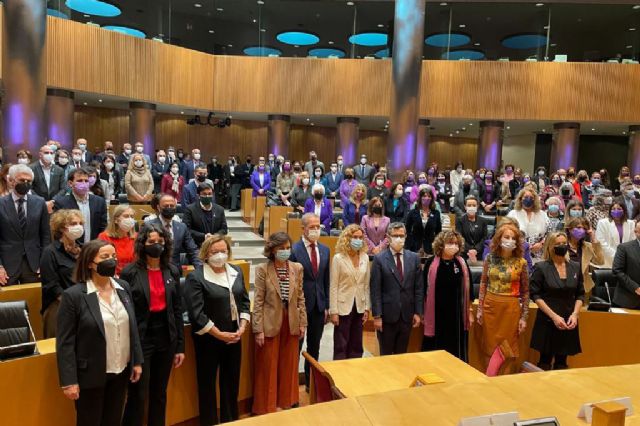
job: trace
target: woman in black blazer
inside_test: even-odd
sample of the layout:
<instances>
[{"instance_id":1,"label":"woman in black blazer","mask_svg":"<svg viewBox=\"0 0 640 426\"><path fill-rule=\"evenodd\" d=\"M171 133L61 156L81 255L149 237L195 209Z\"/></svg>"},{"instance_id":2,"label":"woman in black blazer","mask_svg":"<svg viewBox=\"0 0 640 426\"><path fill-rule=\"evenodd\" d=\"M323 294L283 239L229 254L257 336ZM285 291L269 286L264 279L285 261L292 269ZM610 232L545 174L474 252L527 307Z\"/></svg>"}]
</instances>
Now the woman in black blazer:
<instances>
[{"instance_id":1,"label":"woman in black blazer","mask_svg":"<svg viewBox=\"0 0 640 426\"><path fill-rule=\"evenodd\" d=\"M136 261L126 266L122 271L120 277L130 285L145 365L140 382L129 385L129 393L123 419L123 425L132 426L142 426L144 418L145 402L148 399L148 426L165 426L166 408L166 392L172 368L180 367L184 359L184 327L182 315L182 295L179 285L181 272L171 263L172 247L172 240L165 228L155 224L147 224L139 233L136 239L134 249Z\"/></svg>"},{"instance_id":2,"label":"woman in black blazer","mask_svg":"<svg viewBox=\"0 0 640 426\"><path fill-rule=\"evenodd\" d=\"M409 210L409 205L404 195L404 188L402 183L395 183L391 188L389 195L385 200L384 210L386 215L390 219L390 223L399 222L404 222Z\"/></svg>"},{"instance_id":3,"label":"woman in black blazer","mask_svg":"<svg viewBox=\"0 0 640 426\"><path fill-rule=\"evenodd\" d=\"M60 384L66 397L75 401L76 409L76 425L81 426L120 426L129 381L136 383L141 376L143 357L137 328L134 308L128 284L124 281L113 278L117 264L115 249L111 244L101 240L93 240L84 245L79 255L74 277L75 284L63 293L59 309L56 338L57 360Z\"/></svg>"},{"instance_id":4,"label":"woman in black blazer","mask_svg":"<svg viewBox=\"0 0 640 426\"><path fill-rule=\"evenodd\" d=\"M568 260L567 256L568 248L568 238L563 232L553 232L546 237L544 252L544 260L536 264L530 280L530 292L531 298L538 306L540 310L537 316L533 330L530 347L540 352L540 360L538 366L543 369L549 370L553 360L553 369L568 369L567 356L581 353L578 325L578 316L584 301L585 293L581 268L578 263Z\"/></svg>"},{"instance_id":5,"label":"woman in black blazer","mask_svg":"<svg viewBox=\"0 0 640 426\"><path fill-rule=\"evenodd\" d=\"M439 171L434 187L436 194L436 200L440 207L440 211L444 213L449 213L451 208L450 204L450 200L453 195L452 188L451 184L447 182L447 179L445 174Z\"/></svg>"},{"instance_id":6,"label":"woman in black blazer","mask_svg":"<svg viewBox=\"0 0 640 426\"><path fill-rule=\"evenodd\" d=\"M465 214L456 218L456 231L460 233L464 240L464 252L460 254L471 262L482 261L482 255L484 247L484 242L488 237L488 224L487 220L479 216L479 200L474 196L467 196L465 200Z\"/></svg>"},{"instance_id":7,"label":"woman in black blazer","mask_svg":"<svg viewBox=\"0 0 640 426\"><path fill-rule=\"evenodd\" d=\"M414 252L429 255L433 252L432 245L435 238L442 230L440 212L436 210L435 203L430 187L420 190L419 197L415 208L409 212L406 221L407 236L405 244L406 249Z\"/></svg>"},{"instance_id":8,"label":"woman in black blazer","mask_svg":"<svg viewBox=\"0 0 640 426\"><path fill-rule=\"evenodd\" d=\"M250 302L241 269L227 262L231 255L231 247L224 235L216 234L204 240L200 252L200 259L205 263L187 276L185 287L185 298L192 328L196 357L199 403L200 425L210 425L218 423L216 396L216 377L219 372L220 406L220 423L238 420L238 410L237 401L239 388L241 355L241 338L250 319Z\"/></svg>"}]
</instances>

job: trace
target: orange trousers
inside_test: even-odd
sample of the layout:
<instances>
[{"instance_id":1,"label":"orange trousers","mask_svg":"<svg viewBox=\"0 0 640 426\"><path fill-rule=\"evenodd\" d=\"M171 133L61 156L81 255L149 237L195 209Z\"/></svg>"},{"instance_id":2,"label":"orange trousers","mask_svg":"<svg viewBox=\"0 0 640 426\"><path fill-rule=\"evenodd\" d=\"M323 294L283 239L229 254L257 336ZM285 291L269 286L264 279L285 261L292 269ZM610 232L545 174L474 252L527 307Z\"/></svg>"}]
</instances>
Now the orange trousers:
<instances>
[{"instance_id":1,"label":"orange trousers","mask_svg":"<svg viewBox=\"0 0 640 426\"><path fill-rule=\"evenodd\" d=\"M290 334L287 310L283 308L282 326L278 335L270 338L266 337L263 347L255 347L254 379L253 414L263 414L275 412L277 408L289 408L299 401L298 369L299 361L299 336Z\"/></svg>"}]
</instances>

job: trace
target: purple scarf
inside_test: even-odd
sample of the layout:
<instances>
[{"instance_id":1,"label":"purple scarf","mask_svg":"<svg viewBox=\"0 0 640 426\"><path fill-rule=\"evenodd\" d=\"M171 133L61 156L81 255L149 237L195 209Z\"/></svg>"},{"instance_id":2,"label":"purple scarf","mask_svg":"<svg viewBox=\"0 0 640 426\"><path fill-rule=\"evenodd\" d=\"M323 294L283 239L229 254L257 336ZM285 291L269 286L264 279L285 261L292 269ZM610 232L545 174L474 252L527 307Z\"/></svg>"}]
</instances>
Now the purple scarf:
<instances>
[{"instance_id":1,"label":"purple scarf","mask_svg":"<svg viewBox=\"0 0 640 426\"><path fill-rule=\"evenodd\" d=\"M439 267L441 258L436 256L430 266L428 272L428 287L424 307L425 316L424 321L424 336L431 337L435 336L435 302L436 279L437 271ZM458 261L463 273L463 279L462 283L463 289L463 297L464 305L462 315L465 330L469 330L469 302L470 280L469 273L465 261L459 256L454 257Z\"/></svg>"}]
</instances>

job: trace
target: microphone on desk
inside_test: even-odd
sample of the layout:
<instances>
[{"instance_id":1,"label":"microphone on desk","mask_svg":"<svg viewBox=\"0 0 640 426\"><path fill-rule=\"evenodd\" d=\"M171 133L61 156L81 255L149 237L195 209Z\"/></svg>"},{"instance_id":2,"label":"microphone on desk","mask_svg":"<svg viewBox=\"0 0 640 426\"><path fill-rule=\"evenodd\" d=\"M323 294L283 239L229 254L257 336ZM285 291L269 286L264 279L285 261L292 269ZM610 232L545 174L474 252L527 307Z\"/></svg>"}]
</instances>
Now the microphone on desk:
<instances>
[{"instance_id":1,"label":"microphone on desk","mask_svg":"<svg viewBox=\"0 0 640 426\"><path fill-rule=\"evenodd\" d=\"M607 282L605 281L604 285L605 285L606 290L609 302L610 303L612 303L612 298L611 298L609 286Z\"/></svg>"}]
</instances>

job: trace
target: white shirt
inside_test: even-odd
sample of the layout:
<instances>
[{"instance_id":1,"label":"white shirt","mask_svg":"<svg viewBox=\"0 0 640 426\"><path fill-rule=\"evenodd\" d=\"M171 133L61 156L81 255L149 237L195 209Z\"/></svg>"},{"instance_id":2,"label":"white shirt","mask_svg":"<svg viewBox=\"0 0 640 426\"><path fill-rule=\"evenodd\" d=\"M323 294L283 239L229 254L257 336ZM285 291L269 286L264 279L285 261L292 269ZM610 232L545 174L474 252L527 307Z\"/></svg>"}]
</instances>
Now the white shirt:
<instances>
[{"instance_id":1,"label":"white shirt","mask_svg":"<svg viewBox=\"0 0 640 426\"><path fill-rule=\"evenodd\" d=\"M83 216L84 220L84 242L86 243L91 240L91 215L89 201L89 193L84 200L80 199L75 193L73 193L79 208Z\"/></svg>"},{"instance_id":2,"label":"white shirt","mask_svg":"<svg viewBox=\"0 0 640 426\"><path fill-rule=\"evenodd\" d=\"M264 185L264 173L259 173L259 177L260 187L263 187Z\"/></svg>"},{"instance_id":3,"label":"white shirt","mask_svg":"<svg viewBox=\"0 0 640 426\"><path fill-rule=\"evenodd\" d=\"M395 264L397 264L397 254L400 254L400 261L402 265L403 271L403 275L404 273L404 255L403 250L396 252L390 245L389 248L393 257L394 263Z\"/></svg>"},{"instance_id":4,"label":"white shirt","mask_svg":"<svg viewBox=\"0 0 640 426\"><path fill-rule=\"evenodd\" d=\"M303 236L302 239L308 254L311 263L312 255L310 244L311 246L312 242L307 239L307 238ZM316 256L318 264L318 268L320 264L320 255L319 251L318 242L316 242L315 245Z\"/></svg>"},{"instance_id":5,"label":"white shirt","mask_svg":"<svg viewBox=\"0 0 640 426\"><path fill-rule=\"evenodd\" d=\"M22 198L25 200L23 204L24 211L25 215L25 219L27 216L27 198L28 194L27 193L24 197L20 197L17 193L13 192L11 193L15 208L17 213L18 211L19 206L18 199Z\"/></svg>"},{"instance_id":6,"label":"white shirt","mask_svg":"<svg viewBox=\"0 0 640 426\"><path fill-rule=\"evenodd\" d=\"M204 280L229 290L229 301L232 306L231 312L233 313L235 305L235 299L233 295L232 287L236 277L237 273L229 264L225 264L225 273L216 273L207 262L203 267ZM213 328L214 324L210 319L207 324L200 330L195 333L201 335L206 334ZM240 313L240 319L244 319L249 322L251 318L249 313Z\"/></svg>"},{"instance_id":7,"label":"white shirt","mask_svg":"<svg viewBox=\"0 0 640 426\"><path fill-rule=\"evenodd\" d=\"M314 201L314 213L319 217L321 216L322 202L319 205L318 203Z\"/></svg>"},{"instance_id":8,"label":"white shirt","mask_svg":"<svg viewBox=\"0 0 640 426\"><path fill-rule=\"evenodd\" d=\"M42 168L45 179L46 185L48 189L50 188L51 172L52 166L51 164L47 166L41 161L40 160L40 164Z\"/></svg>"},{"instance_id":9,"label":"white shirt","mask_svg":"<svg viewBox=\"0 0 640 426\"><path fill-rule=\"evenodd\" d=\"M130 339L129 316L117 292L123 289L115 280L111 279L112 290L111 299L108 303L98 293L97 296L104 326L106 345L106 373L118 374L125 370L130 360ZM98 292L93 282L89 279L87 282L87 294L97 293Z\"/></svg>"}]
</instances>

